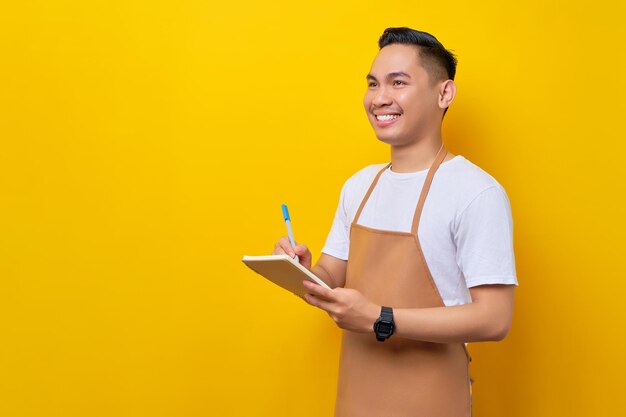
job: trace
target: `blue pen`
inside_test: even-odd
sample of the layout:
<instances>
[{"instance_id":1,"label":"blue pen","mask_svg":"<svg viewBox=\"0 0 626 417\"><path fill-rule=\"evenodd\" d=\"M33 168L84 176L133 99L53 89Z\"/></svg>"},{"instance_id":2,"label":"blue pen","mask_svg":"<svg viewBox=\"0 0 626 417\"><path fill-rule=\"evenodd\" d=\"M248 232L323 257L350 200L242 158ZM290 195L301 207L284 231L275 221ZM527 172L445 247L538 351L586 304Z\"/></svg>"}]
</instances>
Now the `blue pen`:
<instances>
[{"instance_id":1,"label":"blue pen","mask_svg":"<svg viewBox=\"0 0 626 417\"><path fill-rule=\"evenodd\" d=\"M289 240L292 247L294 249L296 245L294 236L291 224L289 212L287 206L284 204L282 204L282 210L284 219L286 224ZM299 259L297 255L296 254L295 259L299 263Z\"/></svg>"}]
</instances>

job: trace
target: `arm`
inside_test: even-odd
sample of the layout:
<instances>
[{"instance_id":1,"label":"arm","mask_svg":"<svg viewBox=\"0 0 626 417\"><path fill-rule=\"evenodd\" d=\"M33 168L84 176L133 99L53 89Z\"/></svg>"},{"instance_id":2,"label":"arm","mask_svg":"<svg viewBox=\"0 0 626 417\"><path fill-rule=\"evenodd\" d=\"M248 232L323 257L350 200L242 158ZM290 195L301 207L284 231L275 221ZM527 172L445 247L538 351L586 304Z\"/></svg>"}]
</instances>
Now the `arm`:
<instances>
[{"instance_id":1,"label":"arm","mask_svg":"<svg viewBox=\"0 0 626 417\"><path fill-rule=\"evenodd\" d=\"M315 275L321 278L332 288L343 287L345 284L347 265L347 261L322 253L315 266L311 270Z\"/></svg>"},{"instance_id":2,"label":"arm","mask_svg":"<svg viewBox=\"0 0 626 417\"><path fill-rule=\"evenodd\" d=\"M394 309L394 320L396 324L396 331L393 337L400 337L417 340L442 343L488 341L502 340L508 332L512 319L514 285L484 285L469 289L473 299L472 303L459 306L447 307L403 309ZM357 290L341 288L327 290L314 284L304 283L309 292L304 298L308 303L326 311L340 328L363 333L373 333L373 324L380 314L380 306L369 301Z\"/></svg>"},{"instance_id":3,"label":"arm","mask_svg":"<svg viewBox=\"0 0 626 417\"><path fill-rule=\"evenodd\" d=\"M394 309L394 320L396 324L396 336L405 338L435 342L461 342L498 341L503 339L507 334L511 326L513 311L514 285L481 285L470 289L473 303L458 306L415 309Z\"/></svg>"}]
</instances>

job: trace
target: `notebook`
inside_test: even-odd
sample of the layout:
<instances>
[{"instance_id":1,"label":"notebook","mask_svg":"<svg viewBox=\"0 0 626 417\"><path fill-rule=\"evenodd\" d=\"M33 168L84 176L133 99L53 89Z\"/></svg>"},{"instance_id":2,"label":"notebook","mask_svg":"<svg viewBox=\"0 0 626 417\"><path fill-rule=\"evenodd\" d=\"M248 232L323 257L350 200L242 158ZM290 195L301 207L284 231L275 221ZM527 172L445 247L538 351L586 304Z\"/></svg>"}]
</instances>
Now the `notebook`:
<instances>
[{"instance_id":1,"label":"notebook","mask_svg":"<svg viewBox=\"0 0 626 417\"><path fill-rule=\"evenodd\" d=\"M319 278L288 255L283 254L281 255L253 256L244 256L242 260L248 267L275 284L301 297L307 292L302 283L306 279L329 289L331 288Z\"/></svg>"}]
</instances>

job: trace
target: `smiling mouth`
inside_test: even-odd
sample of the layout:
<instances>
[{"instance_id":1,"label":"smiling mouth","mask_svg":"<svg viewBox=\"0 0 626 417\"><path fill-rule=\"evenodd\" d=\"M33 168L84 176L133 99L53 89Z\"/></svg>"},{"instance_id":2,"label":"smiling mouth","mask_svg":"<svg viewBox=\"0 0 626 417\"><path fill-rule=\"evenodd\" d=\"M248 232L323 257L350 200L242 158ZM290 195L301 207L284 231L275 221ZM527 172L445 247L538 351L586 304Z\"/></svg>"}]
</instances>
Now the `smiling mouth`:
<instances>
[{"instance_id":1,"label":"smiling mouth","mask_svg":"<svg viewBox=\"0 0 626 417\"><path fill-rule=\"evenodd\" d=\"M394 120L400 117L402 115L398 114L387 114L385 115L375 115L376 120L381 121L387 121Z\"/></svg>"}]
</instances>

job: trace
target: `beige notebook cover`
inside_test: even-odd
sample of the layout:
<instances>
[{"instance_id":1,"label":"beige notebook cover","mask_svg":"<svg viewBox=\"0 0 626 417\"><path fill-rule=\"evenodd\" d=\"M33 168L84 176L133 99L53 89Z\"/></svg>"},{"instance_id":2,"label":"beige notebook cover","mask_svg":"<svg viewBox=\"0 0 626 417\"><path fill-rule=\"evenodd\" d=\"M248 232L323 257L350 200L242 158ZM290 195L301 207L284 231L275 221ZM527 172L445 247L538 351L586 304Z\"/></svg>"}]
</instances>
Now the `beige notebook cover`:
<instances>
[{"instance_id":1,"label":"beige notebook cover","mask_svg":"<svg viewBox=\"0 0 626 417\"><path fill-rule=\"evenodd\" d=\"M305 279L311 281L330 289L323 281L297 262L296 260L285 254L281 255L255 256L244 256L242 260L247 266L259 274L276 284L301 297L307 292L302 283Z\"/></svg>"}]
</instances>

